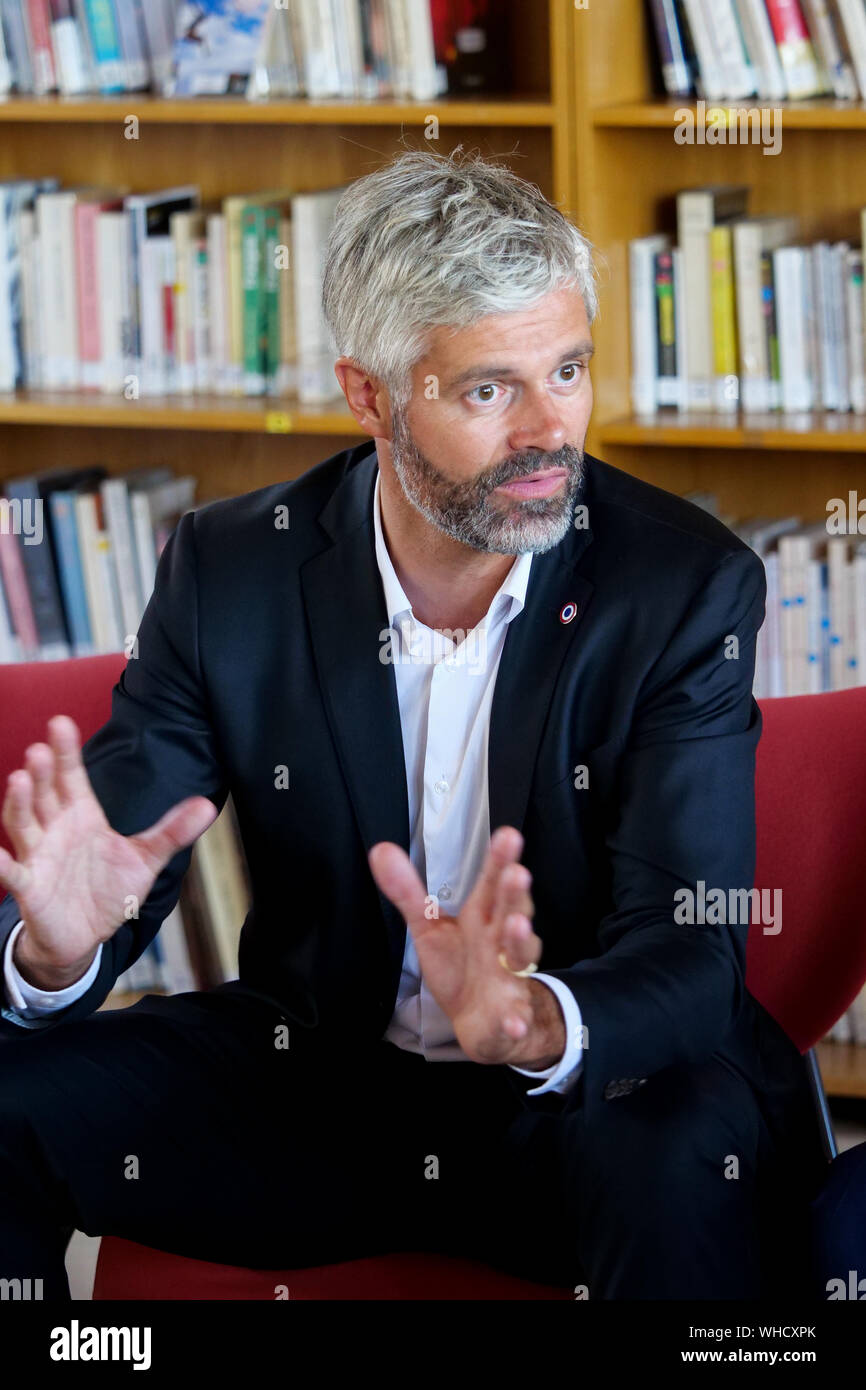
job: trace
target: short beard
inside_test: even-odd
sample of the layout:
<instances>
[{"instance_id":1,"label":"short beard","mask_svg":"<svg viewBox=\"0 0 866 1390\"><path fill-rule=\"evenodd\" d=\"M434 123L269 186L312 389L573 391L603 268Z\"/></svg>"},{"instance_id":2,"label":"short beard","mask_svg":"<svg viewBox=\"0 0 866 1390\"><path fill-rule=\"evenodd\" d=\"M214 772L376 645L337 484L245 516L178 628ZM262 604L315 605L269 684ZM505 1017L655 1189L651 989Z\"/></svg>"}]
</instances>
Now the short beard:
<instances>
[{"instance_id":1,"label":"short beard","mask_svg":"<svg viewBox=\"0 0 866 1390\"><path fill-rule=\"evenodd\" d=\"M549 455L530 450L513 455L476 478L453 483L416 446L403 409L392 409L391 456L396 474L408 499L429 522L451 538L480 551L505 554L549 551L563 540L572 525L575 500L584 479L584 451L570 444ZM495 488L543 469L564 468L569 472L561 491L550 497L502 498L502 508L487 500Z\"/></svg>"}]
</instances>

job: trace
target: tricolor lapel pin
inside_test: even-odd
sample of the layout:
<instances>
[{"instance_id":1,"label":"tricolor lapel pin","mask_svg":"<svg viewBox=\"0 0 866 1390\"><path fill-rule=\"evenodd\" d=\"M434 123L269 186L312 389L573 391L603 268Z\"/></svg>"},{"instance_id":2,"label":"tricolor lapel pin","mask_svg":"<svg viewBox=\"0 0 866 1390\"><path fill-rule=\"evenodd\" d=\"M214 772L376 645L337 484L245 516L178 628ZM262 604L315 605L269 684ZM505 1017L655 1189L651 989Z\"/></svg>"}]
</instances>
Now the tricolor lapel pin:
<instances>
[{"instance_id":1,"label":"tricolor lapel pin","mask_svg":"<svg viewBox=\"0 0 866 1390\"><path fill-rule=\"evenodd\" d=\"M566 624L570 623L576 617L578 610L576 602L572 600L565 603L560 610L559 616L561 623Z\"/></svg>"}]
</instances>

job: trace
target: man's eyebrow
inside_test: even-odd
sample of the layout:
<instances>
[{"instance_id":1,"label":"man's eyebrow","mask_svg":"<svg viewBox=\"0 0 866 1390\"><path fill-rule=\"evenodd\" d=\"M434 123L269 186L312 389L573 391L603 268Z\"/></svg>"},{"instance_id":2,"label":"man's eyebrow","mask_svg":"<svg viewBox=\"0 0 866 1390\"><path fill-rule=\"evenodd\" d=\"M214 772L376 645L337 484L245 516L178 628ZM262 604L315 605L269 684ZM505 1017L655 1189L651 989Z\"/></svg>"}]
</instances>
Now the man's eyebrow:
<instances>
[{"instance_id":1,"label":"man's eyebrow","mask_svg":"<svg viewBox=\"0 0 866 1390\"><path fill-rule=\"evenodd\" d=\"M509 378L520 374L507 365L481 365L469 367L446 382L446 390L451 390L475 380L486 380L492 378ZM559 359L559 364L581 357L591 357L595 351L592 341L584 341L566 350Z\"/></svg>"}]
</instances>

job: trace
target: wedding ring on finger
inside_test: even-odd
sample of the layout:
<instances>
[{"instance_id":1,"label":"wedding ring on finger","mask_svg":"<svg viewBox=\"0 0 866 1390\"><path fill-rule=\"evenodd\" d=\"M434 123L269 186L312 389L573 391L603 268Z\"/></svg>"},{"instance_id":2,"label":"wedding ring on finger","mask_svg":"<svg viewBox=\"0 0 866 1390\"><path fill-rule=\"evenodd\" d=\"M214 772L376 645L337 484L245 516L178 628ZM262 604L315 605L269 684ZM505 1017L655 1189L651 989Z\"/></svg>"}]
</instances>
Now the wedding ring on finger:
<instances>
[{"instance_id":1,"label":"wedding ring on finger","mask_svg":"<svg viewBox=\"0 0 866 1390\"><path fill-rule=\"evenodd\" d=\"M510 967L507 962L506 953L503 951L498 954L498 960L502 967L517 977L528 977L537 971L537 964L533 963L521 970L515 970Z\"/></svg>"}]
</instances>

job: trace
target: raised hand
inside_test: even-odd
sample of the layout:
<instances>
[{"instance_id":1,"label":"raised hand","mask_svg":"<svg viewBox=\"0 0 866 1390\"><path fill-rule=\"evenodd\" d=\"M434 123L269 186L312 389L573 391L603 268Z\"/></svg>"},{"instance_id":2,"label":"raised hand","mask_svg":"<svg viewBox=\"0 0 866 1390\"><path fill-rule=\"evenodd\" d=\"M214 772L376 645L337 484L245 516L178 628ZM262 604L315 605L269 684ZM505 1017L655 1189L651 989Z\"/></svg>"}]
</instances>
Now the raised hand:
<instances>
[{"instance_id":1,"label":"raised hand","mask_svg":"<svg viewBox=\"0 0 866 1390\"><path fill-rule=\"evenodd\" d=\"M379 842L369 851L368 860L376 884L401 912L414 941L426 986L453 1024L456 1038L470 1059L487 1063L505 1063L540 1068L558 1060L565 1043L564 1026L558 1004L546 985L510 973L538 963L543 944L532 928L531 874L517 862L524 842L517 828L504 826L493 834L479 878L457 917L426 915L428 899L424 885L404 849L391 842ZM508 969L500 962L503 952Z\"/></svg>"},{"instance_id":2,"label":"raised hand","mask_svg":"<svg viewBox=\"0 0 866 1390\"><path fill-rule=\"evenodd\" d=\"M59 715L48 722L48 743L33 743L25 752L25 767L10 774L1 817L14 849L14 857L0 847L0 881L15 897L26 925L15 946L15 963L38 985L40 973L55 988L80 978L92 960L99 943L109 939L129 915L124 911L131 897L143 903L160 871L179 850L193 842L217 816L217 808L206 797L193 796L178 803L148 829L127 837L113 831L92 788L81 755L79 730L72 719Z\"/></svg>"}]
</instances>

